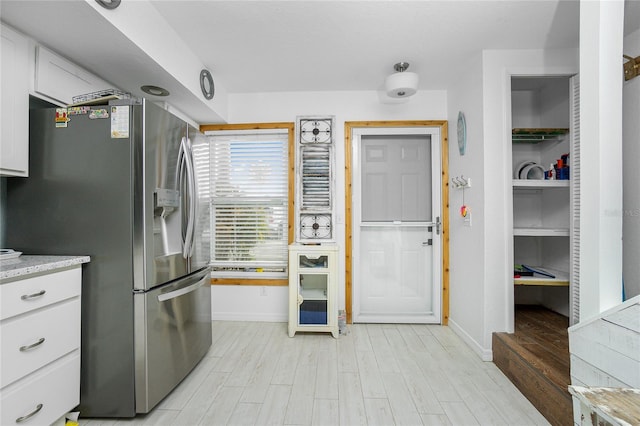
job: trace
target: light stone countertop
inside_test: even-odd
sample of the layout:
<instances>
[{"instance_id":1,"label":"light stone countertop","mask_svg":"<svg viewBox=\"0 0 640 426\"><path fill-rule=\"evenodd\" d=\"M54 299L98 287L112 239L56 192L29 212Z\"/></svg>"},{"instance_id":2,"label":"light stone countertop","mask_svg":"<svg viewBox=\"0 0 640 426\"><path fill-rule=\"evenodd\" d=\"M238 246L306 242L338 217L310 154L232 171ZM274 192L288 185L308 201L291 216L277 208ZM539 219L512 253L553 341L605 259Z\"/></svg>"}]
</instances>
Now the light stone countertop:
<instances>
[{"instance_id":1,"label":"light stone countertop","mask_svg":"<svg viewBox=\"0 0 640 426\"><path fill-rule=\"evenodd\" d=\"M26 278L31 275L47 271L51 271L85 263L90 262L90 256L64 256L42 255L22 255L17 258L0 260L0 283L7 279L12 281L16 278Z\"/></svg>"}]
</instances>

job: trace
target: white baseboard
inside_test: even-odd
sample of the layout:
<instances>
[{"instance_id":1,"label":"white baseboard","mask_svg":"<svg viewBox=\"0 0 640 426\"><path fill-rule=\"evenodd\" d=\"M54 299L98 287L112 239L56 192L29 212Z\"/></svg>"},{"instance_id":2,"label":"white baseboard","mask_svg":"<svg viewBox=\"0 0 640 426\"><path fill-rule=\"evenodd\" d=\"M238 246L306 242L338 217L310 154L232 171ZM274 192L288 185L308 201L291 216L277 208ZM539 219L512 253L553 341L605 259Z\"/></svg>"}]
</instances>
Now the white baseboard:
<instances>
[{"instance_id":1,"label":"white baseboard","mask_svg":"<svg viewBox=\"0 0 640 426\"><path fill-rule=\"evenodd\" d=\"M258 322L288 322L288 314L270 313L253 313L231 312L212 312L212 321L235 321Z\"/></svg>"},{"instance_id":2,"label":"white baseboard","mask_svg":"<svg viewBox=\"0 0 640 426\"><path fill-rule=\"evenodd\" d=\"M451 329L457 335L484 361L493 361L492 350L484 348L453 320L450 318L448 321L448 325Z\"/></svg>"}]
</instances>

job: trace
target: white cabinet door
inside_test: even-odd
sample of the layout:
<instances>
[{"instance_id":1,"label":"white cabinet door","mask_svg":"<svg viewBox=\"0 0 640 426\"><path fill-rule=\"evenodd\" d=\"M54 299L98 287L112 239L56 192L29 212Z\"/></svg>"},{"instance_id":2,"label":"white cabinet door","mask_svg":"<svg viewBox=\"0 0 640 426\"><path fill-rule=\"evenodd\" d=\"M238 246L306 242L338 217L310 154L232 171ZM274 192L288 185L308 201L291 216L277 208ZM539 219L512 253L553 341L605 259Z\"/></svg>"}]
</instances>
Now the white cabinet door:
<instances>
[{"instance_id":1,"label":"white cabinet door","mask_svg":"<svg viewBox=\"0 0 640 426\"><path fill-rule=\"evenodd\" d=\"M63 105L67 105L72 103L72 97L112 88L110 84L83 69L42 46L36 46L36 59L34 89L36 93L57 101Z\"/></svg>"},{"instance_id":2,"label":"white cabinet door","mask_svg":"<svg viewBox=\"0 0 640 426\"><path fill-rule=\"evenodd\" d=\"M1 26L1 72L0 76L1 84L1 105L0 110L1 124L0 157L0 176L28 176L28 124L29 88L28 39L5 25Z\"/></svg>"}]
</instances>

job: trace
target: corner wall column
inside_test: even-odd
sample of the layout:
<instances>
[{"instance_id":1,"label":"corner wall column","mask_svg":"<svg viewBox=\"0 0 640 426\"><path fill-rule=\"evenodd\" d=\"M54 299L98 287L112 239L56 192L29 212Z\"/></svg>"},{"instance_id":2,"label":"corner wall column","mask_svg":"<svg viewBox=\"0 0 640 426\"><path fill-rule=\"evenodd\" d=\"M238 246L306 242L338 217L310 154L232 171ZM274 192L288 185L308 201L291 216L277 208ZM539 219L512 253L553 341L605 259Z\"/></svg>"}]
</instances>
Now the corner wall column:
<instances>
[{"instance_id":1,"label":"corner wall column","mask_svg":"<svg viewBox=\"0 0 640 426\"><path fill-rule=\"evenodd\" d=\"M580 65L581 95L580 108L581 168L580 279L580 320L584 321L621 302L622 298L622 180L622 56L624 17L624 1L604 1L580 0Z\"/></svg>"}]
</instances>

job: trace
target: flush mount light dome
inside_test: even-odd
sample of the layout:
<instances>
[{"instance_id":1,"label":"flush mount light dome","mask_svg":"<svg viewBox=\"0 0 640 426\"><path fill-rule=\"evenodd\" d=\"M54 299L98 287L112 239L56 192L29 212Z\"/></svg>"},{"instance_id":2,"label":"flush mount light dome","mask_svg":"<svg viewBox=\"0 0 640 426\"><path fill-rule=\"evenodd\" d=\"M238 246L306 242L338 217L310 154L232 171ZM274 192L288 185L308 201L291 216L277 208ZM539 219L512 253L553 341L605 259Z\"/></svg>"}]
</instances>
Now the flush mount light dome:
<instances>
[{"instance_id":1,"label":"flush mount light dome","mask_svg":"<svg viewBox=\"0 0 640 426\"><path fill-rule=\"evenodd\" d=\"M120 4L122 0L96 0L97 3L103 7L107 9L113 9L117 8Z\"/></svg>"},{"instance_id":2,"label":"flush mount light dome","mask_svg":"<svg viewBox=\"0 0 640 426\"><path fill-rule=\"evenodd\" d=\"M410 64L406 62L400 62L394 65L395 73L388 76L385 80L385 90L388 96L395 98L405 98L413 95L417 92L418 82L418 75L415 73L406 71Z\"/></svg>"},{"instance_id":3,"label":"flush mount light dome","mask_svg":"<svg viewBox=\"0 0 640 426\"><path fill-rule=\"evenodd\" d=\"M144 92L151 95L156 96L167 96L170 94L169 91L161 87L156 86L152 85L142 85L140 89Z\"/></svg>"}]
</instances>

